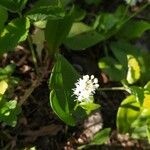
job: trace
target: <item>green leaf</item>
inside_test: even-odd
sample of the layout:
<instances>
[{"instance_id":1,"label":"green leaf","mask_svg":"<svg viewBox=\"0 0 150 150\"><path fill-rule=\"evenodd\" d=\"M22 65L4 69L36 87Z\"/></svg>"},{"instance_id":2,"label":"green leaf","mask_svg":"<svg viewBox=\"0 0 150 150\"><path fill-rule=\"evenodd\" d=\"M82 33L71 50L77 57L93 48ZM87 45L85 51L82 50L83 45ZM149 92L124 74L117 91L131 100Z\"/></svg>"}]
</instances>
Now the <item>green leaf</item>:
<instances>
[{"instance_id":1,"label":"green leaf","mask_svg":"<svg viewBox=\"0 0 150 150\"><path fill-rule=\"evenodd\" d=\"M0 15L1 13L0 18L0 33L4 27L4 25L7 20L8 16L8 14L6 10L0 6Z\"/></svg>"},{"instance_id":2,"label":"green leaf","mask_svg":"<svg viewBox=\"0 0 150 150\"><path fill-rule=\"evenodd\" d=\"M144 101L144 89L140 87L136 86L130 86L132 87L128 87L128 92L133 95L134 95L137 102L142 106Z\"/></svg>"},{"instance_id":3,"label":"green leaf","mask_svg":"<svg viewBox=\"0 0 150 150\"><path fill-rule=\"evenodd\" d=\"M114 14L107 13L103 13L105 14L102 14L100 18L99 23L98 31L104 33L108 32L110 30L116 26L119 20L118 19Z\"/></svg>"},{"instance_id":4,"label":"green leaf","mask_svg":"<svg viewBox=\"0 0 150 150\"><path fill-rule=\"evenodd\" d=\"M15 100L11 100L8 102L7 103L4 99L5 103L4 101L3 105L0 106L0 122L3 122L9 125L14 127L16 125L17 121L17 117L20 112L21 112L21 108L17 105L17 101Z\"/></svg>"},{"instance_id":5,"label":"green leaf","mask_svg":"<svg viewBox=\"0 0 150 150\"><path fill-rule=\"evenodd\" d=\"M127 55L128 63L128 68L127 77L126 77L129 84L133 84L134 83L138 80L139 80L141 75L141 71L138 60L132 55Z\"/></svg>"},{"instance_id":6,"label":"green leaf","mask_svg":"<svg viewBox=\"0 0 150 150\"><path fill-rule=\"evenodd\" d=\"M136 59L136 63L137 61L138 56L142 55L141 54L139 50L140 49L138 49L130 44L124 41L119 41L117 42L112 42L110 48L111 46L111 49L113 53L116 58L120 63L123 67L126 72L127 72L128 68L129 58L127 58L131 55ZM131 60L133 60L132 58ZM135 60L134 61L135 63ZM130 65L131 67L131 64ZM139 73L139 70L138 71Z\"/></svg>"},{"instance_id":7,"label":"green leaf","mask_svg":"<svg viewBox=\"0 0 150 150\"><path fill-rule=\"evenodd\" d=\"M74 18L75 21L79 21L85 18L86 14L86 11L82 9L77 6L74 6L72 10L72 14Z\"/></svg>"},{"instance_id":8,"label":"green leaf","mask_svg":"<svg viewBox=\"0 0 150 150\"><path fill-rule=\"evenodd\" d=\"M75 120L72 115L66 112L65 113L65 109L64 111L63 109L60 105L60 96L59 98L56 92L52 90L50 93L50 104L53 110L61 120L62 120L67 124L71 126L75 126L76 124ZM63 100L63 97L62 98Z\"/></svg>"},{"instance_id":9,"label":"green leaf","mask_svg":"<svg viewBox=\"0 0 150 150\"><path fill-rule=\"evenodd\" d=\"M148 81L146 85L145 84L144 89L149 91L150 93L150 81Z\"/></svg>"},{"instance_id":10,"label":"green leaf","mask_svg":"<svg viewBox=\"0 0 150 150\"><path fill-rule=\"evenodd\" d=\"M5 68L0 68L0 76L4 75L11 76L14 71L15 71L16 67L16 65L14 64L10 64L4 67Z\"/></svg>"},{"instance_id":11,"label":"green leaf","mask_svg":"<svg viewBox=\"0 0 150 150\"><path fill-rule=\"evenodd\" d=\"M65 39L69 32L71 28L73 20L72 21L71 15L68 15L63 18L59 19L53 19L55 20L50 19L48 20L45 31L45 38L47 41L48 46L50 55L54 55L54 54L58 49L59 47Z\"/></svg>"},{"instance_id":12,"label":"green leaf","mask_svg":"<svg viewBox=\"0 0 150 150\"><path fill-rule=\"evenodd\" d=\"M79 22L80 23L74 23L68 36L64 43L66 46L73 50L83 50L89 47L93 46L98 43L104 39L104 37L99 34L91 27L83 23Z\"/></svg>"},{"instance_id":13,"label":"green leaf","mask_svg":"<svg viewBox=\"0 0 150 150\"><path fill-rule=\"evenodd\" d=\"M131 20L125 24L118 33L117 36L117 37L130 40L133 39L141 37L144 32L150 29L150 23L142 20L138 21L140 20Z\"/></svg>"},{"instance_id":14,"label":"green leaf","mask_svg":"<svg viewBox=\"0 0 150 150\"><path fill-rule=\"evenodd\" d=\"M57 6L49 5L45 5L47 6L43 6L35 7L32 9L26 14L27 16L28 17L35 22L40 21L47 20L48 18L53 19L60 19L65 16L65 14L64 9L61 8Z\"/></svg>"},{"instance_id":15,"label":"green leaf","mask_svg":"<svg viewBox=\"0 0 150 150\"><path fill-rule=\"evenodd\" d=\"M79 103L79 107L80 105L85 111L86 109L87 114L92 113L90 112L97 109L101 106L98 104L96 104L92 102L84 102L86 101Z\"/></svg>"},{"instance_id":16,"label":"green leaf","mask_svg":"<svg viewBox=\"0 0 150 150\"><path fill-rule=\"evenodd\" d=\"M148 139L149 144L150 142L150 127L148 125L146 129L148 130L146 130Z\"/></svg>"},{"instance_id":17,"label":"green leaf","mask_svg":"<svg viewBox=\"0 0 150 150\"><path fill-rule=\"evenodd\" d=\"M101 145L106 143L109 139L110 130L112 130L110 128L106 128L102 130L94 135L93 139L90 141L91 142L85 145L81 145L83 146L78 147L78 150L85 148L83 149L85 149L91 146L96 145Z\"/></svg>"},{"instance_id":18,"label":"green leaf","mask_svg":"<svg viewBox=\"0 0 150 150\"><path fill-rule=\"evenodd\" d=\"M3 95L7 89L8 87L8 85L6 81L5 80L1 80L3 81L0 81L0 94Z\"/></svg>"},{"instance_id":19,"label":"green leaf","mask_svg":"<svg viewBox=\"0 0 150 150\"><path fill-rule=\"evenodd\" d=\"M93 4L97 5L103 1L101 0L85 0L86 3L90 5Z\"/></svg>"},{"instance_id":20,"label":"green leaf","mask_svg":"<svg viewBox=\"0 0 150 150\"><path fill-rule=\"evenodd\" d=\"M76 103L75 102L75 97L72 95L73 93L72 89L74 88L74 84L77 80L79 77L79 75L72 66L63 56L59 55L57 55L56 58L56 62L53 69L50 79L50 81L49 85L51 90L52 90L50 98L50 103L53 110L58 116L61 120L62 120L67 124L73 126L76 124L75 118L73 115L74 108Z\"/></svg>"},{"instance_id":21,"label":"green leaf","mask_svg":"<svg viewBox=\"0 0 150 150\"><path fill-rule=\"evenodd\" d=\"M127 133L131 132L131 125L136 119L140 114L140 104L138 103L137 102L135 98L136 97L132 95L130 96L129 96L125 99L123 101L121 104L121 105L118 110L117 115L117 121L116 119L117 129L118 129L120 133Z\"/></svg>"},{"instance_id":22,"label":"green leaf","mask_svg":"<svg viewBox=\"0 0 150 150\"><path fill-rule=\"evenodd\" d=\"M143 136L141 137L146 137L146 128L143 126L148 125L149 127L150 123L150 94L145 94L144 96L143 105L141 106L139 102L136 101L136 97L132 95L127 97L128 98L124 99L120 106L118 111L117 114L117 129L122 133L128 133L132 134L132 136L137 138Z\"/></svg>"},{"instance_id":23,"label":"green leaf","mask_svg":"<svg viewBox=\"0 0 150 150\"><path fill-rule=\"evenodd\" d=\"M120 81L125 78L126 74L126 73L122 65L117 61L113 58L111 57L104 57L100 59L98 63L99 68L101 69L109 76L110 80L115 81Z\"/></svg>"},{"instance_id":24,"label":"green leaf","mask_svg":"<svg viewBox=\"0 0 150 150\"><path fill-rule=\"evenodd\" d=\"M16 12L14 13L18 12L22 11L22 10L27 2L27 0L1 0L0 3L0 5L4 7L10 11L12 12Z\"/></svg>"},{"instance_id":25,"label":"green leaf","mask_svg":"<svg viewBox=\"0 0 150 150\"><path fill-rule=\"evenodd\" d=\"M9 50L13 48L20 42L24 41L27 37L30 25L29 19L28 18L24 18L20 19L21 18L17 18L13 20L5 27L0 36L0 53L2 53L7 50Z\"/></svg>"},{"instance_id":26,"label":"green leaf","mask_svg":"<svg viewBox=\"0 0 150 150\"><path fill-rule=\"evenodd\" d=\"M110 128L106 128L101 131L95 134L93 138L89 144L90 145L101 145L108 141L110 132L112 130Z\"/></svg>"}]
</instances>

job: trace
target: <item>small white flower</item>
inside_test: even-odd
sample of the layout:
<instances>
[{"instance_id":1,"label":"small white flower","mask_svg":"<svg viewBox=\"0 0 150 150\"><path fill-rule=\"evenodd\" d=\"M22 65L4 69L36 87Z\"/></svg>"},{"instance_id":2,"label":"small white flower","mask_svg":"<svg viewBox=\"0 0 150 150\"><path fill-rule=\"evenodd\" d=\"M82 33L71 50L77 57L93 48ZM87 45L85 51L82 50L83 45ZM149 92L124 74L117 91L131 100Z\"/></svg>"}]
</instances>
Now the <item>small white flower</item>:
<instances>
[{"instance_id":1,"label":"small white flower","mask_svg":"<svg viewBox=\"0 0 150 150\"><path fill-rule=\"evenodd\" d=\"M73 95L75 95L77 100L80 102L85 101L83 100L89 101L91 96L93 96L95 92L95 90L99 87L98 80L97 78L94 78L94 75L88 76L90 75L87 75L83 76L83 78L79 78L79 79L75 84L76 87L73 89Z\"/></svg>"}]
</instances>

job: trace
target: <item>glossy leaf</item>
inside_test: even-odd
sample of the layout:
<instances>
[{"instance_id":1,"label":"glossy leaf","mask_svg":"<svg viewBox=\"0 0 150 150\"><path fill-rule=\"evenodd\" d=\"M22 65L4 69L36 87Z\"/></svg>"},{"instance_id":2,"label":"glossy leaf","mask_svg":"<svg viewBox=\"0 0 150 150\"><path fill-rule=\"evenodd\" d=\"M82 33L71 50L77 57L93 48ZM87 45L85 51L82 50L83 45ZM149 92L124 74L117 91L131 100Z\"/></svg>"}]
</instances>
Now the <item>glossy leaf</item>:
<instances>
[{"instance_id":1,"label":"glossy leaf","mask_svg":"<svg viewBox=\"0 0 150 150\"><path fill-rule=\"evenodd\" d=\"M137 138L138 137L146 137L146 125L150 126L149 125L150 121L149 119L150 115L150 96L149 94L145 94L144 97L144 101L142 106L141 107L138 101L137 103L135 96L132 95L123 100L117 114L117 127L119 131L119 132L124 133L128 133L132 134L132 136Z\"/></svg>"},{"instance_id":2,"label":"glossy leaf","mask_svg":"<svg viewBox=\"0 0 150 150\"><path fill-rule=\"evenodd\" d=\"M27 1L28 0L0 0L0 5L4 7L10 11L13 12L21 12L25 5L26 5Z\"/></svg>"},{"instance_id":3,"label":"glossy leaf","mask_svg":"<svg viewBox=\"0 0 150 150\"><path fill-rule=\"evenodd\" d=\"M3 95L7 89L8 87L8 85L6 81L5 80L1 80L3 81L0 81L0 94Z\"/></svg>"},{"instance_id":4,"label":"glossy leaf","mask_svg":"<svg viewBox=\"0 0 150 150\"><path fill-rule=\"evenodd\" d=\"M149 91L150 93L150 81L148 81L146 85L145 84L144 89Z\"/></svg>"},{"instance_id":5,"label":"glossy leaf","mask_svg":"<svg viewBox=\"0 0 150 150\"><path fill-rule=\"evenodd\" d=\"M62 120L67 124L73 126L76 124L76 121L73 115L74 107L76 103L74 100L75 100L75 97L72 95L73 93L72 89L74 88L74 84L77 80L79 77L78 73L75 70L71 65L63 56L59 55L56 56L57 59L50 78L50 82L49 85L51 90L50 103L53 110L58 116L61 120Z\"/></svg>"},{"instance_id":6,"label":"glossy leaf","mask_svg":"<svg viewBox=\"0 0 150 150\"><path fill-rule=\"evenodd\" d=\"M92 140L89 144L90 145L101 145L108 141L110 132L112 130L110 128L106 128L102 130L95 134Z\"/></svg>"},{"instance_id":7,"label":"glossy leaf","mask_svg":"<svg viewBox=\"0 0 150 150\"><path fill-rule=\"evenodd\" d=\"M134 95L137 102L142 106L144 101L145 95L144 97L144 92L145 92L143 88L136 86L132 86L128 87L128 92L133 95Z\"/></svg>"},{"instance_id":8,"label":"glossy leaf","mask_svg":"<svg viewBox=\"0 0 150 150\"><path fill-rule=\"evenodd\" d=\"M65 13L63 9L57 6L49 5L45 5L47 6L43 6L35 7L29 11L26 15L32 20L35 22L40 21L41 21L45 20L49 18L54 19L59 19L65 16Z\"/></svg>"},{"instance_id":9,"label":"glossy leaf","mask_svg":"<svg viewBox=\"0 0 150 150\"><path fill-rule=\"evenodd\" d=\"M109 76L110 80L115 81L119 81L125 78L126 74L125 69L123 67L118 61L111 57L103 57L103 58L99 60L98 65L100 69L101 69Z\"/></svg>"},{"instance_id":10,"label":"glossy leaf","mask_svg":"<svg viewBox=\"0 0 150 150\"><path fill-rule=\"evenodd\" d=\"M131 20L125 24L118 33L117 37L118 36L120 38L131 40L132 39L138 38L142 36L144 32L150 29L150 23L142 20L138 21L140 20Z\"/></svg>"},{"instance_id":11,"label":"glossy leaf","mask_svg":"<svg viewBox=\"0 0 150 150\"><path fill-rule=\"evenodd\" d=\"M131 95L133 96L129 96L125 99L124 99L119 108L117 114L117 130L118 128L119 132L124 133L129 133L131 130L131 125L136 119L140 114L140 104L138 103L137 102L135 98L135 96Z\"/></svg>"},{"instance_id":12,"label":"glossy leaf","mask_svg":"<svg viewBox=\"0 0 150 150\"><path fill-rule=\"evenodd\" d=\"M71 49L74 50L85 50L85 49L94 45L98 43L103 40L104 40L104 37L99 34L91 27L83 23L79 22L80 23L74 23L68 36L66 40L65 41L65 45Z\"/></svg>"},{"instance_id":13,"label":"glossy leaf","mask_svg":"<svg viewBox=\"0 0 150 150\"><path fill-rule=\"evenodd\" d=\"M17 121L17 115L20 113L21 109L17 104L17 101L15 100L11 100L7 102L4 98L3 103L3 105L1 102L0 111L0 122L3 122L9 125L14 127L16 125Z\"/></svg>"},{"instance_id":14,"label":"glossy leaf","mask_svg":"<svg viewBox=\"0 0 150 150\"><path fill-rule=\"evenodd\" d=\"M92 113L90 112L97 109L101 106L98 104L96 104L92 102L82 102L78 105L80 106L88 113L86 114Z\"/></svg>"},{"instance_id":15,"label":"glossy leaf","mask_svg":"<svg viewBox=\"0 0 150 150\"><path fill-rule=\"evenodd\" d=\"M136 81L140 79L141 71L138 60L132 55L128 55L127 57L128 61L128 65L127 78L128 83L131 84L135 83Z\"/></svg>"},{"instance_id":16,"label":"glossy leaf","mask_svg":"<svg viewBox=\"0 0 150 150\"><path fill-rule=\"evenodd\" d=\"M21 18L17 18L13 20L5 27L0 36L0 53L2 53L7 50L9 50L13 48L20 42L24 41L27 37L30 25L29 19L25 18L19 19Z\"/></svg>"},{"instance_id":17,"label":"glossy leaf","mask_svg":"<svg viewBox=\"0 0 150 150\"><path fill-rule=\"evenodd\" d=\"M59 19L49 19L46 26L45 33L45 38L47 42L48 46L49 52L50 55L54 55L55 51L57 51L59 47L65 39L68 34L70 30L72 25L72 21L73 21L71 17L71 15L68 15L63 18Z\"/></svg>"},{"instance_id":18,"label":"glossy leaf","mask_svg":"<svg viewBox=\"0 0 150 150\"><path fill-rule=\"evenodd\" d=\"M127 55L132 55L136 58L142 54L140 53L139 49L124 41L119 41L117 42L113 42L111 43L111 47L112 51L116 58L116 59L125 67L123 68L127 70L128 64L128 60Z\"/></svg>"},{"instance_id":19,"label":"glossy leaf","mask_svg":"<svg viewBox=\"0 0 150 150\"><path fill-rule=\"evenodd\" d=\"M0 6L0 15L1 13L0 18L0 33L4 27L4 25L8 17L8 13L7 12L4 8Z\"/></svg>"}]
</instances>

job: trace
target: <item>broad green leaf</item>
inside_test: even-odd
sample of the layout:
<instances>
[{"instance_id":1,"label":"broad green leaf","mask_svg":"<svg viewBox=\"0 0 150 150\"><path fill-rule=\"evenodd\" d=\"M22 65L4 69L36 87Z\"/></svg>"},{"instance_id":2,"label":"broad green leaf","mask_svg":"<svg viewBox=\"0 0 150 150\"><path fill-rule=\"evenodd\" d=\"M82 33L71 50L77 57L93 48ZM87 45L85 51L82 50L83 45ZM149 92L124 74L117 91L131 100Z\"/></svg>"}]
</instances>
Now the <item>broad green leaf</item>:
<instances>
[{"instance_id":1,"label":"broad green leaf","mask_svg":"<svg viewBox=\"0 0 150 150\"><path fill-rule=\"evenodd\" d=\"M50 94L50 104L53 110L61 120L62 120L67 124L71 126L75 126L76 122L73 116L67 112L66 113L64 109L63 111L63 109L60 105L60 97L58 97L57 93L52 90ZM64 98L63 96L62 99Z\"/></svg>"},{"instance_id":2,"label":"broad green leaf","mask_svg":"<svg viewBox=\"0 0 150 150\"><path fill-rule=\"evenodd\" d=\"M60 18L64 17L65 13L63 8L62 8L58 5L58 1L54 0L38 0L38 1L34 3L34 5L31 10L26 13L27 16L37 24L38 22L38 25L42 23L43 23L44 20L44 25L45 23L50 16L51 20L53 17L53 19Z\"/></svg>"},{"instance_id":3,"label":"broad green leaf","mask_svg":"<svg viewBox=\"0 0 150 150\"><path fill-rule=\"evenodd\" d=\"M110 128L106 128L104 129L99 132L95 134L93 138L89 144L90 145L101 145L108 141L110 132L112 130Z\"/></svg>"},{"instance_id":4,"label":"broad green leaf","mask_svg":"<svg viewBox=\"0 0 150 150\"><path fill-rule=\"evenodd\" d=\"M73 50L83 50L89 47L93 46L104 39L103 36L102 36L96 32L93 28L83 23L79 22L80 23L74 23L68 36L64 43L66 46Z\"/></svg>"},{"instance_id":5,"label":"broad green leaf","mask_svg":"<svg viewBox=\"0 0 150 150\"><path fill-rule=\"evenodd\" d=\"M117 61L113 58L111 57L103 57L103 58L99 60L98 65L100 69L101 69L109 76L110 80L115 81L119 81L125 78L126 73L125 70L124 70L122 65Z\"/></svg>"},{"instance_id":6,"label":"broad green leaf","mask_svg":"<svg viewBox=\"0 0 150 150\"><path fill-rule=\"evenodd\" d=\"M0 122L3 122L9 125L14 127L16 125L17 121L17 117L21 111L21 108L17 105L17 101L15 100L11 100L7 102L6 100L3 105L0 106Z\"/></svg>"},{"instance_id":7,"label":"broad green leaf","mask_svg":"<svg viewBox=\"0 0 150 150\"><path fill-rule=\"evenodd\" d=\"M90 142L91 143L89 143L85 145L79 146L78 149L79 150L85 149L93 145L100 145L104 144L109 140L109 136L111 129L110 128L106 128L102 130L95 134L93 138Z\"/></svg>"},{"instance_id":8,"label":"broad green leaf","mask_svg":"<svg viewBox=\"0 0 150 150\"><path fill-rule=\"evenodd\" d=\"M125 24L118 33L117 36L117 37L125 39L129 39L129 40L141 37L145 31L149 30L150 28L150 23L142 20L131 20Z\"/></svg>"},{"instance_id":9,"label":"broad green leaf","mask_svg":"<svg viewBox=\"0 0 150 150\"><path fill-rule=\"evenodd\" d=\"M103 1L101 0L85 0L86 3L90 5L93 4L97 5Z\"/></svg>"},{"instance_id":10,"label":"broad green leaf","mask_svg":"<svg viewBox=\"0 0 150 150\"><path fill-rule=\"evenodd\" d=\"M149 109L149 113L150 111L150 94L145 94L145 96L143 106L145 109Z\"/></svg>"},{"instance_id":11,"label":"broad green leaf","mask_svg":"<svg viewBox=\"0 0 150 150\"><path fill-rule=\"evenodd\" d=\"M10 64L5 67L3 68L0 68L0 76L5 75L9 76L15 71L16 65L14 64Z\"/></svg>"},{"instance_id":12,"label":"broad green leaf","mask_svg":"<svg viewBox=\"0 0 150 150\"><path fill-rule=\"evenodd\" d=\"M65 6L71 2L71 0L60 0L60 3L64 6Z\"/></svg>"},{"instance_id":13,"label":"broad green leaf","mask_svg":"<svg viewBox=\"0 0 150 150\"><path fill-rule=\"evenodd\" d=\"M3 95L7 89L8 87L8 85L6 81L5 80L1 80L3 81L0 81L0 94Z\"/></svg>"},{"instance_id":14,"label":"broad green leaf","mask_svg":"<svg viewBox=\"0 0 150 150\"><path fill-rule=\"evenodd\" d=\"M139 56L138 57L139 63L140 61L141 71L141 76L140 81L141 81L145 84L148 82L146 81L150 81L150 75L149 77L150 71L150 66L149 68L150 64L150 55L149 51L146 51L142 49L141 51L141 55Z\"/></svg>"},{"instance_id":15,"label":"broad green leaf","mask_svg":"<svg viewBox=\"0 0 150 150\"><path fill-rule=\"evenodd\" d=\"M53 110L58 116L61 120L62 120L67 124L73 126L76 124L75 117L74 119L73 113L75 105L76 104L74 100L75 100L75 97L72 95L73 93L72 89L74 88L74 84L77 80L79 77L78 73L75 70L71 65L63 56L59 55L57 55L56 58L56 62L53 69L50 79L49 85L51 90L50 103Z\"/></svg>"},{"instance_id":16,"label":"broad green leaf","mask_svg":"<svg viewBox=\"0 0 150 150\"><path fill-rule=\"evenodd\" d=\"M21 18L17 18L13 20L5 27L0 36L0 53L2 53L7 50L9 50L13 48L20 42L24 41L27 37L30 25L29 19L28 18L24 18L20 19Z\"/></svg>"},{"instance_id":17,"label":"broad green leaf","mask_svg":"<svg viewBox=\"0 0 150 150\"><path fill-rule=\"evenodd\" d=\"M74 6L72 10L72 14L74 18L74 19L76 22L81 20L85 18L84 17L86 16L86 14L85 10L82 9L77 6Z\"/></svg>"},{"instance_id":18,"label":"broad green leaf","mask_svg":"<svg viewBox=\"0 0 150 150\"><path fill-rule=\"evenodd\" d=\"M106 33L110 30L116 26L119 20L118 19L114 14L106 13L105 15L105 13L101 15L100 18L99 22L98 31L102 33Z\"/></svg>"},{"instance_id":19,"label":"broad green leaf","mask_svg":"<svg viewBox=\"0 0 150 150\"><path fill-rule=\"evenodd\" d=\"M150 94L145 94L144 97L143 105L141 107L139 103L139 102L136 101L136 97L132 95L127 97L128 98L124 99L119 108L117 115L117 127L119 131L119 132L123 133L127 133L127 132L132 134L134 138L135 137L142 136L142 137L146 137L146 128L143 126L148 125L149 127L150 123Z\"/></svg>"},{"instance_id":20,"label":"broad green leaf","mask_svg":"<svg viewBox=\"0 0 150 150\"><path fill-rule=\"evenodd\" d=\"M131 130L131 125L136 119L140 114L140 104L138 103L137 102L135 98L136 97L132 95L130 96L129 96L125 99L124 99L119 108L117 114L117 121L116 119L117 129L118 129L120 133L129 133Z\"/></svg>"},{"instance_id":21,"label":"broad green leaf","mask_svg":"<svg viewBox=\"0 0 150 150\"><path fill-rule=\"evenodd\" d=\"M0 15L1 13L0 18L0 32L1 32L8 17L8 14L6 10L0 6Z\"/></svg>"},{"instance_id":22,"label":"broad green leaf","mask_svg":"<svg viewBox=\"0 0 150 150\"><path fill-rule=\"evenodd\" d=\"M132 55L127 55L128 62L128 66L127 77L126 77L129 84L133 84L134 83L138 80L140 79L141 72L139 64L137 59Z\"/></svg>"},{"instance_id":23,"label":"broad green leaf","mask_svg":"<svg viewBox=\"0 0 150 150\"><path fill-rule=\"evenodd\" d=\"M146 85L145 84L144 89L149 91L150 93L150 81L148 81Z\"/></svg>"},{"instance_id":24,"label":"broad green leaf","mask_svg":"<svg viewBox=\"0 0 150 150\"><path fill-rule=\"evenodd\" d=\"M129 87L128 88L128 92L133 95L134 95L137 102L142 106L144 101L145 96L144 93L144 89L140 87L136 86L131 86Z\"/></svg>"},{"instance_id":25,"label":"broad green leaf","mask_svg":"<svg viewBox=\"0 0 150 150\"><path fill-rule=\"evenodd\" d=\"M150 128L147 124L146 132L147 132L148 141L150 144Z\"/></svg>"},{"instance_id":26,"label":"broad green leaf","mask_svg":"<svg viewBox=\"0 0 150 150\"><path fill-rule=\"evenodd\" d=\"M10 11L13 12L17 13L15 12L21 12L27 2L27 0L0 0L0 5L4 7Z\"/></svg>"},{"instance_id":27,"label":"broad green leaf","mask_svg":"<svg viewBox=\"0 0 150 150\"><path fill-rule=\"evenodd\" d=\"M53 56L56 51L57 51L59 47L65 39L69 32L71 28L73 20L72 21L71 15L68 15L60 19L49 19L46 26L45 33L45 38L47 42L49 51L49 54Z\"/></svg>"},{"instance_id":28,"label":"broad green leaf","mask_svg":"<svg viewBox=\"0 0 150 150\"><path fill-rule=\"evenodd\" d=\"M112 42L111 45L111 49L116 58L124 67L127 71L128 63L127 55L132 55L136 58L142 54L140 53L139 49L124 41L119 41L117 42Z\"/></svg>"},{"instance_id":29,"label":"broad green leaf","mask_svg":"<svg viewBox=\"0 0 150 150\"><path fill-rule=\"evenodd\" d=\"M48 5L46 6L42 6L36 7L32 9L26 14L27 16L28 17L35 22L40 21L42 21L48 19L48 18L53 19L60 19L65 16L65 14L64 9L60 8L61 7Z\"/></svg>"},{"instance_id":30,"label":"broad green leaf","mask_svg":"<svg viewBox=\"0 0 150 150\"><path fill-rule=\"evenodd\" d=\"M91 113L91 111L92 111L99 108L101 106L98 104L96 104L92 102L82 102L78 105L81 106L85 111L86 109L87 114Z\"/></svg>"}]
</instances>

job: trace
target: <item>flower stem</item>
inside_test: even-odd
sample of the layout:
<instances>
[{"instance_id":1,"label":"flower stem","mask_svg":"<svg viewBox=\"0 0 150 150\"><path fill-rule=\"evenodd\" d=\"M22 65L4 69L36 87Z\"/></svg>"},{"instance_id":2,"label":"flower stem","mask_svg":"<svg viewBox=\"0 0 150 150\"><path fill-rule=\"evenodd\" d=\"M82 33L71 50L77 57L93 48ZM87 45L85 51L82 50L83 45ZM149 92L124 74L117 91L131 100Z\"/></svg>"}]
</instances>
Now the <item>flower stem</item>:
<instances>
[{"instance_id":1,"label":"flower stem","mask_svg":"<svg viewBox=\"0 0 150 150\"><path fill-rule=\"evenodd\" d=\"M104 88L99 88L98 91L111 91L118 90L122 90L126 91L125 87L108 87Z\"/></svg>"}]
</instances>

